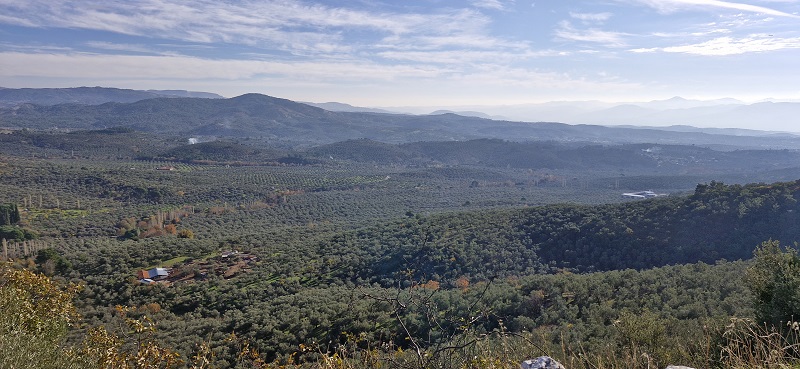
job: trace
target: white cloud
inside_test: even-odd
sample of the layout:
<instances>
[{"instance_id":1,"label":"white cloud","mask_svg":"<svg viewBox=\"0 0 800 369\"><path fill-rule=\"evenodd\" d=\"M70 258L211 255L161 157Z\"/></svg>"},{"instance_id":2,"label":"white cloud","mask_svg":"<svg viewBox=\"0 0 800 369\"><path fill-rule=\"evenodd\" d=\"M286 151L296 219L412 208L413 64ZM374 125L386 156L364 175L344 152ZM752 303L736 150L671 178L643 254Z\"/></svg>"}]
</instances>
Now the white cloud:
<instances>
[{"instance_id":1,"label":"white cloud","mask_svg":"<svg viewBox=\"0 0 800 369\"><path fill-rule=\"evenodd\" d=\"M10 24L20 26L30 27L34 27L39 26L33 22L21 17L11 16L4 14L0 14L0 23L6 24Z\"/></svg>"},{"instance_id":2,"label":"white cloud","mask_svg":"<svg viewBox=\"0 0 800 369\"><path fill-rule=\"evenodd\" d=\"M175 55L171 52L166 53L159 51L152 47L147 45L139 44L123 44L100 41L90 41L85 44L92 48L96 49L116 51L125 51L130 52L147 54L168 55Z\"/></svg>"},{"instance_id":3,"label":"white cloud","mask_svg":"<svg viewBox=\"0 0 800 369\"><path fill-rule=\"evenodd\" d=\"M660 48L651 48L633 49L628 51L638 53L652 52L661 51L671 53L681 53L705 56L723 56L774 51L786 49L800 49L800 38L776 38L765 35L752 35L743 38L723 37L715 38L711 40L694 44L675 46Z\"/></svg>"},{"instance_id":4,"label":"white cloud","mask_svg":"<svg viewBox=\"0 0 800 369\"><path fill-rule=\"evenodd\" d=\"M508 41L492 37L475 34L456 34L458 35L434 36L411 36L402 38L396 37L392 37L386 38L379 43L374 45L376 48L386 50L429 51L437 51L464 48L471 50L477 49L484 50L490 50L500 53L509 50L514 50L520 52L529 50L530 46L527 42L513 41Z\"/></svg>"},{"instance_id":5,"label":"white cloud","mask_svg":"<svg viewBox=\"0 0 800 369\"><path fill-rule=\"evenodd\" d=\"M652 53L656 52L660 50L660 48L635 48L637 49L633 49L627 50L634 53Z\"/></svg>"},{"instance_id":6,"label":"white cloud","mask_svg":"<svg viewBox=\"0 0 800 369\"><path fill-rule=\"evenodd\" d=\"M593 29L580 30L576 29L567 21L561 21L558 28L555 31L555 36L563 40L585 42L596 43L611 47L623 47L627 45L626 41L624 39L627 34L618 32L607 31L591 28Z\"/></svg>"},{"instance_id":7,"label":"white cloud","mask_svg":"<svg viewBox=\"0 0 800 369\"><path fill-rule=\"evenodd\" d=\"M524 60L541 57L549 57L564 56L563 52L552 50L548 50L537 52L522 52L518 53L508 52L499 52L488 50L483 51L467 50L452 50L450 51L428 51L424 52L412 51L388 51L376 53L379 57L391 60L400 61L409 61L433 64L467 65L482 64L488 64L492 65L517 63Z\"/></svg>"},{"instance_id":8,"label":"white cloud","mask_svg":"<svg viewBox=\"0 0 800 369\"><path fill-rule=\"evenodd\" d=\"M362 61L329 61L283 62L264 60L211 60L185 56L109 55L81 53L55 54L0 52L0 80L8 87L21 84L30 87L30 76L65 84L69 81L77 81L66 85L111 85L132 88L173 88L177 86L196 86L202 82L202 88L231 96L242 93L264 91L264 86L269 86L281 96L291 98L293 92L331 101L341 97L343 85L350 86L347 93L359 94L366 99L394 99L414 99L426 94L428 101L434 97L458 100L506 99L516 94L526 96L543 91L569 93L576 91L601 92L614 91L625 92L639 88L638 84L606 79L598 80L591 78L524 68L514 68L498 64L481 63L467 68L432 65L386 65ZM489 55L466 55L478 59L483 59ZM322 97L322 91L330 95Z\"/></svg>"},{"instance_id":9,"label":"white cloud","mask_svg":"<svg viewBox=\"0 0 800 369\"><path fill-rule=\"evenodd\" d=\"M447 9L432 13L403 13L373 12L305 3L298 0L269 1L197 0L189 3L179 0L144 0L132 2L127 0L107 0L100 2L87 2L75 0L7 0L0 3L0 22L30 27L53 27L91 29L144 37L202 43L222 42L288 51L299 50L304 53L319 49L321 53L349 51L344 45L347 32L371 31L374 38L421 36L437 37L460 35L486 35L490 19L476 10L464 9ZM489 6L495 1L480 1L482 5Z\"/></svg>"},{"instance_id":10,"label":"white cloud","mask_svg":"<svg viewBox=\"0 0 800 369\"><path fill-rule=\"evenodd\" d=\"M364 62L333 63L329 61L309 62L290 62L246 60L216 60L179 56L108 55L84 53L53 54L5 52L0 54L0 77L17 77L35 75L45 78L106 79L110 80L132 78L155 80L163 79L176 80L185 79L189 80L196 79L200 76L207 79L236 80L255 78L261 75L278 74L296 78L317 78L334 80L344 78L368 78L389 80L403 76L436 76L441 72L432 67L398 66L387 66Z\"/></svg>"},{"instance_id":11,"label":"white cloud","mask_svg":"<svg viewBox=\"0 0 800 369\"><path fill-rule=\"evenodd\" d=\"M731 9L755 13L765 14L782 17L796 18L800 19L800 16L777 10L761 6L732 2L716 0L632 0L632 1L649 6L663 13L671 13L682 9L698 7Z\"/></svg>"},{"instance_id":12,"label":"white cloud","mask_svg":"<svg viewBox=\"0 0 800 369\"><path fill-rule=\"evenodd\" d=\"M580 20L586 22L594 22L601 23L606 21L611 18L613 14L608 12L598 13L577 13L571 12L569 13L572 18Z\"/></svg>"},{"instance_id":13,"label":"white cloud","mask_svg":"<svg viewBox=\"0 0 800 369\"><path fill-rule=\"evenodd\" d=\"M686 35L686 33L680 32L654 32L649 35L661 38L665 38L682 37Z\"/></svg>"},{"instance_id":14,"label":"white cloud","mask_svg":"<svg viewBox=\"0 0 800 369\"><path fill-rule=\"evenodd\" d=\"M10 43L0 42L0 49L5 50L10 50L29 53L41 53L58 52L62 53L67 52L74 52L74 49L70 47L55 45L42 45L20 44L14 44Z\"/></svg>"},{"instance_id":15,"label":"white cloud","mask_svg":"<svg viewBox=\"0 0 800 369\"><path fill-rule=\"evenodd\" d=\"M471 0L470 3L475 7L488 9L499 10L506 10L507 6L505 1L500 0ZM512 0L508 3L512 4L515 2Z\"/></svg>"},{"instance_id":16,"label":"white cloud","mask_svg":"<svg viewBox=\"0 0 800 369\"><path fill-rule=\"evenodd\" d=\"M706 36L712 34L728 34L732 33L732 31L728 29L724 28L718 28L714 29L710 29L697 32L693 32L689 34L692 36L699 37Z\"/></svg>"}]
</instances>

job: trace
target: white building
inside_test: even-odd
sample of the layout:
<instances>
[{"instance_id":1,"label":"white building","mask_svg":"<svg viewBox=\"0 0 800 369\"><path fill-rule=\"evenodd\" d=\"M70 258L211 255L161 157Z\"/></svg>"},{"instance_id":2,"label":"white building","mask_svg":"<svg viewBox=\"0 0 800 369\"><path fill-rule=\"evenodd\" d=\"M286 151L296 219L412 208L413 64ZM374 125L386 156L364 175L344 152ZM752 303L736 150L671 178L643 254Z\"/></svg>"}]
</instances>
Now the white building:
<instances>
[{"instance_id":1,"label":"white building","mask_svg":"<svg viewBox=\"0 0 800 369\"><path fill-rule=\"evenodd\" d=\"M664 196L668 195L666 194L658 194L652 191L648 190L646 191L642 191L630 193L624 193L621 195L625 198L630 198L641 199L657 197Z\"/></svg>"}]
</instances>

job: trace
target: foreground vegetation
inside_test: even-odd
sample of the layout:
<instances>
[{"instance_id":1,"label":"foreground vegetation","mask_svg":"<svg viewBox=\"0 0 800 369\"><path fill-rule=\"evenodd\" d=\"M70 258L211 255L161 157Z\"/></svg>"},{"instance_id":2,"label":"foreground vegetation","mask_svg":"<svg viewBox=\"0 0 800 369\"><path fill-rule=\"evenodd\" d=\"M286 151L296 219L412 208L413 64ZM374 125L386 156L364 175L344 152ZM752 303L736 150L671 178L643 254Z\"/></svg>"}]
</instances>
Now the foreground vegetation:
<instances>
[{"instance_id":1,"label":"foreground vegetation","mask_svg":"<svg viewBox=\"0 0 800 369\"><path fill-rule=\"evenodd\" d=\"M154 318L161 312L156 303L135 308L115 306L111 319L87 329L72 302L81 287L75 284L65 284L10 263L0 264L0 340L6 349L0 356L1 367L54 368L169 368L258 367L375 368L379 367L438 368L508 368L533 355L550 355L571 368L647 368L676 362L706 368L764 368L799 364L797 323L789 320L800 308L796 303L800 278L800 258L793 248L781 248L778 242L768 241L758 248L752 263L724 263L713 266L702 264L661 268L640 272L631 270L584 275L541 276L495 285L460 286L457 292L434 289L431 285L397 289L390 294L376 295L382 291L360 290L362 299L372 300L372 310L383 310L383 321L363 320L357 323L396 324L397 336L372 337L366 332L342 332L338 341L300 343L292 353L272 363L249 340L230 333L220 346L203 339L195 342L191 352L184 356L158 341ZM558 325L530 321L531 327L513 327L528 322L519 320L508 325L502 320L518 291L539 287L525 297L526 316L572 322ZM705 302L722 301L716 306L695 305L701 295L721 286L720 297L705 298ZM754 304L755 319L724 317L733 313L754 316L747 304ZM732 276L744 272L749 289L741 289L740 278ZM653 298L672 295L664 304ZM551 302L552 291L564 291ZM655 289L645 293L635 290L643 288ZM218 360L227 353L231 361ZM576 315L555 317L563 313Z\"/></svg>"},{"instance_id":2,"label":"foreground vegetation","mask_svg":"<svg viewBox=\"0 0 800 369\"><path fill-rule=\"evenodd\" d=\"M623 157L618 148L588 147L596 156L586 166L544 168L499 155L484 162L458 163L459 153L478 148L494 151L505 143L491 140L441 146L431 143L391 146L362 140L310 150L245 141L188 147L176 139L113 129L79 135L26 132L0 137L13 145L0 147L0 209L4 242L2 277L2 333L5 367L17 367L34 356L41 367L304 367L349 368L399 367L506 368L534 356L549 354L572 368L644 368L671 364L726 368L796 365L796 324L785 325L797 316L799 279L797 251L785 247L800 238L800 181L730 185L704 178L713 177L742 181L755 176L765 179L792 177L791 159L753 175L746 158L758 163L776 153L734 153L694 165L721 165L705 176L688 174L667 147L661 150L662 166L601 167L599 156ZM513 153L544 149L555 164L584 149L551 144L525 146L507 145ZM644 201L622 200L621 192L646 188L672 195ZM138 272L155 267L171 268L169 277L157 283L141 283ZM364 157L364 145L384 151L384 159Z\"/></svg>"}]
</instances>

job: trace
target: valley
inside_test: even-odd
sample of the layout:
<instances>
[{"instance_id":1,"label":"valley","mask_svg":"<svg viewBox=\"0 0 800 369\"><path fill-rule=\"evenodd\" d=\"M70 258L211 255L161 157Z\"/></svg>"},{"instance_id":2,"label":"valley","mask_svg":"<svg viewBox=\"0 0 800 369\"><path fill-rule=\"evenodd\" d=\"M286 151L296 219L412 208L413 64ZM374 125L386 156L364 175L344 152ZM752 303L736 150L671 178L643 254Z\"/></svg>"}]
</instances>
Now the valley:
<instances>
[{"instance_id":1,"label":"valley","mask_svg":"<svg viewBox=\"0 0 800 369\"><path fill-rule=\"evenodd\" d=\"M768 312L759 303L756 266L792 252L769 245L791 245L800 238L800 139L790 135L743 136L647 129L497 121L448 114L423 116L328 111L287 100L252 94L235 98L159 97L131 102L47 105L25 104L0 109L0 125L9 129L0 135L0 201L10 213L2 227L7 268L34 270L60 283L81 285L72 302L81 319L60 335L57 344L77 347L99 327L127 340L117 350L136 352L127 321L151 324L145 339L176 354L188 368L201 357L214 367L447 367L507 367L535 353L548 354L573 367L642 367L680 363L700 367L732 367L724 349L740 346L729 339L733 322L786 318L786 309ZM161 267L172 276L141 282L139 271ZM622 194L647 190L666 195L650 199L630 199ZM341 366L324 364L335 357Z\"/></svg>"}]
</instances>

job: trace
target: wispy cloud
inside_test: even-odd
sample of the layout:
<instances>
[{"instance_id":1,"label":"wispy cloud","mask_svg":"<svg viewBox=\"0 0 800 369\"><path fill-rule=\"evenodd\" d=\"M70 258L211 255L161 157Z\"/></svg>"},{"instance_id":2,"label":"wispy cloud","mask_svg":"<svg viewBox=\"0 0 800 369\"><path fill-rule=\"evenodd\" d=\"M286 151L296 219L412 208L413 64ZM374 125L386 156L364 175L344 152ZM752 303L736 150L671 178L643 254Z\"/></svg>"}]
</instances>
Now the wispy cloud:
<instances>
[{"instance_id":1,"label":"wispy cloud","mask_svg":"<svg viewBox=\"0 0 800 369\"><path fill-rule=\"evenodd\" d=\"M707 8L721 8L730 9L748 12L765 14L782 17L796 18L800 20L800 16L774 9L766 7L748 4L716 0L633 0L634 2L646 5L665 13L669 13L688 8L706 7Z\"/></svg>"},{"instance_id":2,"label":"wispy cloud","mask_svg":"<svg viewBox=\"0 0 800 369\"><path fill-rule=\"evenodd\" d=\"M536 52L529 51L517 53L511 52L505 52L466 50L453 50L449 51L436 51L422 52L406 51L402 52L394 51L387 51L376 54L383 58L391 60L409 61L433 64L466 65L479 63L492 65L503 64L517 63L527 59L543 57L555 57L564 55L562 51L548 50Z\"/></svg>"},{"instance_id":3,"label":"wispy cloud","mask_svg":"<svg viewBox=\"0 0 800 369\"><path fill-rule=\"evenodd\" d=\"M25 18L11 15L4 14L0 14L0 23L7 24L11 24L20 26L31 27L35 27L39 25Z\"/></svg>"},{"instance_id":4,"label":"wispy cloud","mask_svg":"<svg viewBox=\"0 0 800 369\"><path fill-rule=\"evenodd\" d=\"M561 21L556 29L554 33L557 38L570 41L586 42L600 44L611 47L624 47L628 45L625 39L626 34L620 32L606 31L594 28L582 30L575 29L569 21Z\"/></svg>"},{"instance_id":5,"label":"wispy cloud","mask_svg":"<svg viewBox=\"0 0 800 369\"><path fill-rule=\"evenodd\" d=\"M796 49L757 57L794 61L800 51L799 0L610 0L536 1L490 0L443 1L329 0L0 0L0 83L21 86L31 83L80 84L177 87L205 83L209 91L256 91L289 97L328 92L327 99L364 90L363 97L398 99L405 93L426 103L440 98L508 98L513 88L521 99L562 88L564 97L581 90L602 95L616 88L621 92L635 90L637 83L671 85L681 78L720 90L719 85L702 81L719 80L749 67L750 58L737 58L737 63L718 63L718 56ZM660 58L693 63L706 74L660 67L664 64L640 65L643 52ZM776 80L775 87L797 82L787 61L762 74ZM760 74L756 66L744 73ZM609 80L601 71L620 80Z\"/></svg>"},{"instance_id":6,"label":"wispy cloud","mask_svg":"<svg viewBox=\"0 0 800 369\"><path fill-rule=\"evenodd\" d=\"M580 20L586 22L596 22L601 23L606 21L611 18L613 14L608 12L596 13L579 13L571 12L569 13L572 18Z\"/></svg>"},{"instance_id":7,"label":"wispy cloud","mask_svg":"<svg viewBox=\"0 0 800 369\"><path fill-rule=\"evenodd\" d=\"M144 37L200 43L220 42L291 51L296 50L303 52L319 49L320 53L346 51L351 49L338 45L346 43L345 37L348 32L372 31L374 38L417 36L451 36L461 34L475 35L481 33L490 20L478 11L467 9L445 9L431 13L399 13L377 12L303 3L297 0L267 1L198 0L190 4L179 0L145 0L133 2L125 0L110 0L89 3L72 0L8 0L0 3L0 22L29 27L56 27L97 30ZM484 7L503 6L500 1L479 1Z\"/></svg>"},{"instance_id":8,"label":"wispy cloud","mask_svg":"<svg viewBox=\"0 0 800 369\"><path fill-rule=\"evenodd\" d=\"M800 49L800 38L778 38L767 35L759 34L741 38L727 37L719 37L708 41L691 44L658 48L641 48L628 50L635 53L652 53L656 52L679 53L707 56L723 56L774 51L788 49Z\"/></svg>"},{"instance_id":9,"label":"wispy cloud","mask_svg":"<svg viewBox=\"0 0 800 369\"><path fill-rule=\"evenodd\" d=\"M479 34L455 34L457 35L435 36L413 36L401 38L397 37L387 38L374 45L381 50L431 51L436 51L456 49L485 50L489 50L497 52L502 52L510 50L515 50L518 52L529 50L530 46L527 42L517 41L509 41Z\"/></svg>"},{"instance_id":10,"label":"wispy cloud","mask_svg":"<svg viewBox=\"0 0 800 369\"><path fill-rule=\"evenodd\" d=\"M0 49L18 52L33 53L55 53L74 52L75 50L71 47L56 45L39 45L23 44L19 44L4 42L0 42Z\"/></svg>"},{"instance_id":11,"label":"wispy cloud","mask_svg":"<svg viewBox=\"0 0 800 369\"><path fill-rule=\"evenodd\" d=\"M164 52L143 44L123 44L100 41L90 41L85 44L94 49L129 52L146 54L157 55L175 55L175 52Z\"/></svg>"},{"instance_id":12,"label":"wispy cloud","mask_svg":"<svg viewBox=\"0 0 800 369\"><path fill-rule=\"evenodd\" d=\"M483 102L509 103L514 96L530 97L539 94L543 97L568 96L576 91L608 94L612 92L627 93L642 88L638 84L619 80L545 71L521 67L516 68L501 64L480 64L469 70L426 64L404 64L388 65L365 61L346 61L333 63L329 61L281 62L266 60L214 60L182 56L111 55L79 53L59 54L43 54L7 52L0 54L0 78L19 82L31 75L54 79L78 78L84 84L109 84L143 88L173 88L177 86L194 86L200 74L218 86L222 82L228 86L237 86L238 90L217 91L231 96L267 86L280 92L281 96L292 98L291 92L312 87L313 94L304 91L302 96L324 100L342 98L342 86L384 86L392 92L382 97L362 94L362 99L372 100L376 103L389 104L397 99L397 95L419 98L421 103L430 103L432 98L453 98L452 103ZM472 56L479 59L485 56Z\"/></svg>"},{"instance_id":13,"label":"wispy cloud","mask_svg":"<svg viewBox=\"0 0 800 369\"><path fill-rule=\"evenodd\" d=\"M191 80L201 76L212 79L233 80L244 80L266 75L278 75L304 78L317 77L330 80L366 78L370 79L389 80L403 76L418 77L433 77L440 74L442 70L432 67L406 66L402 65L392 66L380 65L368 62L355 62L333 63L329 61L290 62L246 60L215 60L183 56L110 55L83 53L45 54L37 53L5 52L0 54L0 76L16 77L30 75L59 78L114 79L134 78L149 80Z\"/></svg>"},{"instance_id":14,"label":"wispy cloud","mask_svg":"<svg viewBox=\"0 0 800 369\"><path fill-rule=\"evenodd\" d=\"M634 53L652 53L662 50L659 48L637 48L633 49L627 50Z\"/></svg>"},{"instance_id":15,"label":"wispy cloud","mask_svg":"<svg viewBox=\"0 0 800 369\"><path fill-rule=\"evenodd\" d=\"M760 52L774 51L786 49L800 49L800 38L774 38L763 35L756 35L748 37L737 39L730 37L722 37L713 39L702 43L690 45L667 47L662 50L666 52L677 53L684 53L709 56L721 56Z\"/></svg>"},{"instance_id":16,"label":"wispy cloud","mask_svg":"<svg viewBox=\"0 0 800 369\"><path fill-rule=\"evenodd\" d=\"M271 1L241 0L197 0L190 5L180 0L142 0L133 4L126 0L110 0L84 5L77 0L0 0L0 13L25 20L26 26L98 30L135 36L134 42L83 41L83 52L73 51L37 54L20 52L0 53L0 75L12 78L35 74L54 79L77 78L112 81L129 78L145 81L191 81L201 75L203 79L242 82L275 78L334 85L333 81L347 80L349 85L413 79L453 78L524 63L534 58L565 55L562 51L534 50L527 39L495 37L491 32L493 19L476 8L506 10L514 1L475 1L472 8L447 7L423 10L403 7L358 8L350 9L293 0ZM235 50L233 55L220 56L224 52ZM179 50L169 54L162 50Z\"/></svg>"},{"instance_id":17,"label":"wispy cloud","mask_svg":"<svg viewBox=\"0 0 800 369\"><path fill-rule=\"evenodd\" d=\"M471 0L470 3L475 7L488 9L499 10L506 10L508 5L513 4L514 0L507 1L497 0Z\"/></svg>"}]
</instances>

